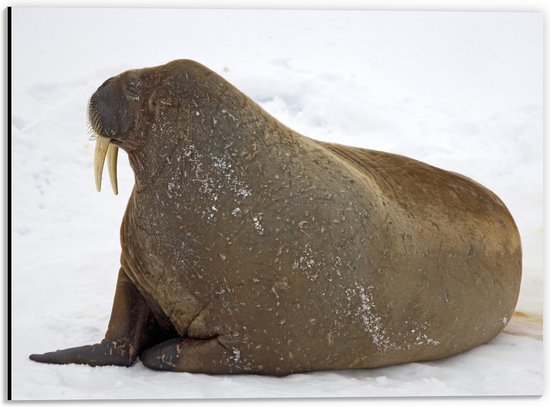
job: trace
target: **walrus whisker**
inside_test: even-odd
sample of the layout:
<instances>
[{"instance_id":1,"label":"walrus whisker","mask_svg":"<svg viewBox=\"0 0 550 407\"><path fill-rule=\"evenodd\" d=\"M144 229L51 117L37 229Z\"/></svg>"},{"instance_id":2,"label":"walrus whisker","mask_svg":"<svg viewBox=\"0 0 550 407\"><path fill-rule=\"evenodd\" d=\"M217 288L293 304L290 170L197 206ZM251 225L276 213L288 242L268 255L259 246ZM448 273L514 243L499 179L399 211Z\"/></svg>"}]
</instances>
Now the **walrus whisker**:
<instances>
[{"instance_id":1,"label":"walrus whisker","mask_svg":"<svg viewBox=\"0 0 550 407\"><path fill-rule=\"evenodd\" d=\"M100 115L96 108L96 104L93 98L90 98L88 105L87 114L87 125L91 128L93 132L99 135L103 133L103 128Z\"/></svg>"},{"instance_id":2,"label":"walrus whisker","mask_svg":"<svg viewBox=\"0 0 550 407\"><path fill-rule=\"evenodd\" d=\"M88 141L95 141L96 139L97 134L89 122L87 122L86 125L86 129L89 135Z\"/></svg>"},{"instance_id":3,"label":"walrus whisker","mask_svg":"<svg viewBox=\"0 0 550 407\"><path fill-rule=\"evenodd\" d=\"M101 134L103 129L102 126L101 120L98 113L92 113L92 120L90 123L92 127L92 128L97 134Z\"/></svg>"}]
</instances>

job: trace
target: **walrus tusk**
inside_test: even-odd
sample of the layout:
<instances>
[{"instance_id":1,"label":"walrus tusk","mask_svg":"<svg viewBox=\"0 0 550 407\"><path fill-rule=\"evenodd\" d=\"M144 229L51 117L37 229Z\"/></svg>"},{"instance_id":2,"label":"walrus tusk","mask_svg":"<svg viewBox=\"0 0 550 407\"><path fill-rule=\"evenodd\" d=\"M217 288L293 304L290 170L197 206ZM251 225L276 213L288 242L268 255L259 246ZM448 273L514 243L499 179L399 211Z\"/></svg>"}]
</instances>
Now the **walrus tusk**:
<instances>
[{"instance_id":1,"label":"walrus tusk","mask_svg":"<svg viewBox=\"0 0 550 407\"><path fill-rule=\"evenodd\" d=\"M117 164L118 147L114 145L110 144L110 139L97 135L96 136L96 145L94 157L94 172L97 192L101 191L102 176L105 159L108 155L108 164L111 183L114 193L118 195L117 170L116 168Z\"/></svg>"},{"instance_id":2,"label":"walrus tusk","mask_svg":"<svg viewBox=\"0 0 550 407\"><path fill-rule=\"evenodd\" d=\"M108 166L110 178L112 189L115 195L118 195L117 168L118 146L113 144L109 144L107 155Z\"/></svg>"}]
</instances>

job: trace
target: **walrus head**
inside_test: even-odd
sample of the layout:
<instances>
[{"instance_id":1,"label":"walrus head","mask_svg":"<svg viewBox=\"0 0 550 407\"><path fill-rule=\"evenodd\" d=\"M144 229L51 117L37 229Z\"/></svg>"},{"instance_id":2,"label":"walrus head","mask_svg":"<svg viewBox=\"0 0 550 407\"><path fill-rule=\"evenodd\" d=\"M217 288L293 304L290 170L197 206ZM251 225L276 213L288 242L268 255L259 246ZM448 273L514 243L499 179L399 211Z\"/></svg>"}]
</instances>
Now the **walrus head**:
<instances>
[{"instance_id":1,"label":"walrus head","mask_svg":"<svg viewBox=\"0 0 550 407\"><path fill-rule=\"evenodd\" d=\"M136 120L144 109L143 102L144 96L148 90L144 85L147 81L143 80L139 71L129 71L120 75L110 78L99 87L90 99L88 107L88 119L90 128L96 139L96 143L94 159L94 172L97 190L100 191L101 187L102 175L105 158L107 158L111 183L114 193L118 194L117 175L117 159L119 146L128 151L134 150L139 144L139 135L133 130L138 124Z\"/></svg>"},{"instance_id":2,"label":"walrus head","mask_svg":"<svg viewBox=\"0 0 550 407\"><path fill-rule=\"evenodd\" d=\"M222 121L226 120L232 124L240 120L244 122L245 118L237 118L226 110L233 107L236 112L244 103L249 103L244 95L226 81L204 66L192 60L178 60L156 67L126 71L105 81L90 98L88 109L88 120L90 129L96 139L94 170L97 191L100 190L104 163L107 158L111 182L115 195L117 191L117 156L119 147L126 151L135 174L137 190L142 190L155 181L179 151L177 147L183 147L189 138L193 138L195 147L201 142L208 143L213 131L222 132ZM213 123L214 129L209 127L207 123Z\"/></svg>"},{"instance_id":3,"label":"walrus head","mask_svg":"<svg viewBox=\"0 0 550 407\"><path fill-rule=\"evenodd\" d=\"M90 98L88 106L88 121L90 129L96 141L94 160L94 172L97 191L101 190L102 175L105 159L107 158L111 183L114 193L118 194L117 177L117 159L119 147L130 153L143 146L147 133L147 127L152 125L159 113L159 84L169 82L166 77L166 72L150 69L141 69L128 71L105 81ZM164 97L164 105L169 105Z\"/></svg>"}]
</instances>

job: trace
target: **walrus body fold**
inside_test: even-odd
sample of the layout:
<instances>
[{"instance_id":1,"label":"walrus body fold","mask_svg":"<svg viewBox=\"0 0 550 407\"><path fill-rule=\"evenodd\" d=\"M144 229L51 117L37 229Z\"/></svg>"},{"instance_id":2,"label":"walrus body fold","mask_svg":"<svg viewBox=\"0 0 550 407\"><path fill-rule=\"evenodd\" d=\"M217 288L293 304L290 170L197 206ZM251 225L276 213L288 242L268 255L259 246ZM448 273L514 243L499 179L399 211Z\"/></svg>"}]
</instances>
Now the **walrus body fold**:
<instances>
[{"instance_id":1,"label":"walrus body fold","mask_svg":"<svg viewBox=\"0 0 550 407\"><path fill-rule=\"evenodd\" d=\"M517 227L504 205L494 194L472 180L399 155L321 142L302 136L281 124L224 79L196 62L184 60L153 68L125 72L102 85L90 100L90 122L101 141L127 151L136 181L121 227L121 266L111 318L105 339L98 344L30 356L41 362L131 365L139 355L145 365L155 369L193 372L285 374L326 369L365 368L448 357L489 341L503 329L514 311L521 279L521 248Z\"/></svg>"}]
</instances>

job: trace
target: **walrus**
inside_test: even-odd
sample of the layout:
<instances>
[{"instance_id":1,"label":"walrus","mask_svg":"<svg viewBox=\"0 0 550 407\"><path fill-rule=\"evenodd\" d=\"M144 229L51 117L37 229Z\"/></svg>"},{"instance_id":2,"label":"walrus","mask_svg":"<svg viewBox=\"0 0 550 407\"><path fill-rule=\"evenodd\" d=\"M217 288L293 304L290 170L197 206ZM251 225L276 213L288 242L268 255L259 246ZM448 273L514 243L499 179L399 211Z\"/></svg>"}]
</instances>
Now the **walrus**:
<instances>
[{"instance_id":1,"label":"walrus","mask_svg":"<svg viewBox=\"0 0 550 407\"><path fill-rule=\"evenodd\" d=\"M110 321L104 339L95 344L29 356L32 360L45 363L131 366L138 358L151 369L215 374L246 373L277 375L323 370L366 368L446 358L490 341L506 326L516 306L521 278L521 246L518 230L506 206L495 194L473 180L400 155L317 141L288 128L216 73L192 60L177 60L161 66L127 71L104 82L91 97L88 110L89 122L96 136L95 172L98 191L106 155L115 194L117 187L116 160L119 147L126 152L136 179L121 226L121 260Z\"/></svg>"}]
</instances>

